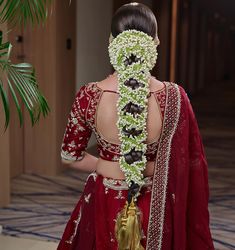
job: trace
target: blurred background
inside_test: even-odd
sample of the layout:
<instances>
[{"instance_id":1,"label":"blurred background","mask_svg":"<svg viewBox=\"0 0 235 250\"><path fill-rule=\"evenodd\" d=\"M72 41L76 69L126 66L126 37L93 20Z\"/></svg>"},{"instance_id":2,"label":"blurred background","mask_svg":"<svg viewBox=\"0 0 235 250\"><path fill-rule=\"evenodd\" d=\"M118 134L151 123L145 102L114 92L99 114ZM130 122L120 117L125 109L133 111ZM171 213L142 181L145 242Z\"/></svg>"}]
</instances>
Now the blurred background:
<instances>
[{"instance_id":1,"label":"blurred background","mask_svg":"<svg viewBox=\"0 0 235 250\"><path fill-rule=\"evenodd\" d=\"M54 249L63 231L66 222L82 191L86 174L65 169L60 160L60 147L68 116L76 92L82 84L94 81L100 81L112 73L107 50L112 15L121 5L132 1L112 0L72 0L69 6L69 0L54 0L51 12L45 25L40 27L20 27L8 33L8 38L12 43L14 48L11 59L14 62L30 62L35 66L39 84L50 105L51 113L32 128L27 113L23 113L25 122L20 129L16 109L12 108L10 127L5 133L1 133L0 142L0 225L2 225L2 234L7 236L0 236L0 250L14 249L10 236L18 236L21 243L17 243L18 249L22 243L25 250L41 241L43 245L38 245L38 249ZM206 152L209 168L211 227L216 250L235 249L234 233L235 229L235 184L234 157L235 139L235 2L231 0L145 0L139 2L148 5L157 17L160 43L158 61L152 73L158 80L175 82L185 88L191 100L198 122ZM88 151L96 153L94 135L88 145ZM3 114L0 105L0 127L4 124ZM8 30L7 24L0 24L0 30Z\"/></svg>"}]
</instances>

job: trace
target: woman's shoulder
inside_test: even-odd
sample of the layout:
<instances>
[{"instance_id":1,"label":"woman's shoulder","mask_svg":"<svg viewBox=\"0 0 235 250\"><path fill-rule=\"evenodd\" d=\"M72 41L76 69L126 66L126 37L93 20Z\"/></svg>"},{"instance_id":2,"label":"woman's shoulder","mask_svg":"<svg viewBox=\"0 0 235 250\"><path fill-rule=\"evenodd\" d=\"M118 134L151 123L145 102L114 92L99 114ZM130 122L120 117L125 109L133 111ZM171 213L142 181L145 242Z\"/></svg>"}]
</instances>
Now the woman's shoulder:
<instances>
[{"instance_id":1,"label":"woman's shoulder","mask_svg":"<svg viewBox=\"0 0 235 250\"><path fill-rule=\"evenodd\" d=\"M76 92L75 97L73 104L73 109L79 110L80 114L81 114L84 116L86 116L87 109L88 109L91 103L93 104L94 102L91 102L95 100L94 91L95 93L94 83L92 82L87 82L89 83L84 83L79 86Z\"/></svg>"},{"instance_id":2,"label":"woman's shoulder","mask_svg":"<svg viewBox=\"0 0 235 250\"><path fill-rule=\"evenodd\" d=\"M95 94L99 92L99 90L96 85L96 82L86 82L88 83L84 83L80 85L76 93L76 97L79 98L86 97L84 98L88 99L92 97L94 97Z\"/></svg>"},{"instance_id":3,"label":"woman's shoulder","mask_svg":"<svg viewBox=\"0 0 235 250\"><path fill-rule=\"evenodd\" d=\"M156 90L161 89L164 84L169 88L179 89L179 90L183 95L187 95L186 91L185 90L181 84L167 80L160 80L155 77L156 76L151 75L150 87L154 90Z\"/></svg>"},{"instance_id":4,"label":"woman's shoulder","mask_svg":"<svg viewBox=\"0 0 235 250\"><path fill-rule=\"evenodd\" d=\"M110 85L110 79L112 82L111 76L107 77L103 80L98 82L89 82L81 84L77 91L76 96L76 97L80 99L85 97L87 99L92 98L101 92L105 89L115 90L118 88L117 87L114 81L113 87L111 83ZM181 97L185 100L189 100L187 93L185 89L182 85L182 84L170 81L162 81L153 76L151 76L150 85L150 91L157 91L165 86L169 88L178 89L179 92Z\"/></svg>"},{"instance_id":5,"label":"woman's shoulder","mask_svg":"<svg viewBox=\"0 0 235 250\"><path fill-rule=\"evenodd\" d=\"M188 97L187 93L185 89L182 85L183 84L169 81L165 81L165 82L170 88L174 88L179 90L181 97L188 99Z\"/></svg>"},{"instance_id":6,"label":"woman's shoulder","mask_svg":"<svg viewBox=\"0 0 235 250\"><path fill-rule=\"evenodd\" d=\"M180 104L181 110L186 110L191 105L190 100L188 96L187 92L183 86L179 83L169 81L165 81L166 85L168 88L168 94L169 98L177 99L177 95L180 100Z\"/></svg>"},{"instance_id":7,"label":"woman's shoulder","mask_svg":"<svg viewBox=\"0 0 235 250\"><path fill-rule=\"evenodd\" d=\"M183 98L186 103L190 102L187 92L184 87L180 84L173 83L176 84L179 90L181 97L182 98Z\"/></svg>"}]
</instances>

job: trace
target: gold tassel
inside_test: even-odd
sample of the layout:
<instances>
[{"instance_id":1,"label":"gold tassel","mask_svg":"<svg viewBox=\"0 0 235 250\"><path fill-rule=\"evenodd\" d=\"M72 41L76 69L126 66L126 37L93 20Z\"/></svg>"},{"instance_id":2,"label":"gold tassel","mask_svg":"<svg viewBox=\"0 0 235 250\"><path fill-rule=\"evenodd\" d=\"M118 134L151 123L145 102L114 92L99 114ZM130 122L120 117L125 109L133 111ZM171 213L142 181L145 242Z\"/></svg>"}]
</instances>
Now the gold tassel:
<instances>
[{"instance_id":1,"label":"gold tassel","mask_svg":"<svg viewBox=\"0 0 235 250\"><path fill-rule=\"evenodd\" d=\"M133 196L130 205L126 200L126 203L124 207L120 213L118 214L116 223L115 228L115 232L118 244L118 250L144 250L144 249L140 242L141 238L141 229L140 216L140 212L136 205L134 201L134 200Z\"/></svg>"}]
</instances>

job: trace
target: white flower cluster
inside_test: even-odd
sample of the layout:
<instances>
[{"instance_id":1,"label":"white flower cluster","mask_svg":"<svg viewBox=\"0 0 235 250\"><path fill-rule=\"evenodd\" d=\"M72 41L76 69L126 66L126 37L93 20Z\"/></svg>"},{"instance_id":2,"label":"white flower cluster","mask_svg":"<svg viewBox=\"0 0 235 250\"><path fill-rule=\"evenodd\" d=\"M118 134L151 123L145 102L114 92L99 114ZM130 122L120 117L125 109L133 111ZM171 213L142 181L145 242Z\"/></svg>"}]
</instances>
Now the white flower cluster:
<instances>
[{"instance_id":1,"label":"white flower cluster","mask_svg":"<svg viewBox=\"0 0 235 250\"><path fill-rule=\"evenodd\" d=\"M154 41L152 37L145 33L134 29L129 30L122 31L117 37L113 38L109 45L109 51L110 61L114 68L117 72L122 71L126 71L127 69L123 61L133 53L144 62L140 65L139 63L133 64L133 66L127 70L131 71L133 67L135 71L140 68L150 70L155 66L157 58L158 53L157 52L157 45Z\"/></svg>"},{"instance_id":2,"label":"white flower cluster","mask_svg":"<svg viewBox=\"0 0 235 250\"><path fill-rule=\"evenodd\" d=\"M150 71L155 65L157 58L157 46L152 37L143 32L134 29L130 30L126 30L122 32L109 43L109 54L111 63L118 74L118 86L119 98L117 103L118 117L117 125L119 132L119 136L121 143L121 156L119 160L121 170L124 172L128 185L131 186L131 182L137 183L141 186L143 183L143 171L145 168L147 160L145 155L147 147L146 143L147 135L146 127L147 117L147 109L149 89L149 85L148 81L150 76ZM133 151L135 155L141 153L141 157L138 159L130 162L126 160L125 156ZM131 80L135 82L135 86L131 86L127 84ZM126 133L134 130L142 132L136 134L130 133ZM132 111L126 109L128 105L133 107Z\"/></svg>"}]
</instances>

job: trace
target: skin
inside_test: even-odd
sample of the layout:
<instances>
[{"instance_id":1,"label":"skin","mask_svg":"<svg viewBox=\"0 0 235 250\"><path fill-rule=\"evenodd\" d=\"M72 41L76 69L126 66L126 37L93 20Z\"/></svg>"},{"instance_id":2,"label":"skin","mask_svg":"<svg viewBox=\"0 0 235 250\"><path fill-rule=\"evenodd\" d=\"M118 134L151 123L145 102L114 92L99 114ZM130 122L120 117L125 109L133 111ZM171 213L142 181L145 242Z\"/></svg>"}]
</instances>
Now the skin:
<instances>
[{"instance_id":1,"label":"skin","mask_svg":"<svg viewBox=\"0 0 235 250\"><path fill-rule=\"evenodd\" d=\"M118 137L118 130L116 124L117 118L116 109L116 105L118 97L117 93L104 92L97 108L96 126L98 131L107 140L114 143L120 144L120 141ZM62 160L62 162L66 164L75 169L83 171L88 172L96 171L97 173L106 177L109 177L117 179L125 179L124 175L121 170L118 162L107 161L103 159L94 156L86 152L85 151L85 156L81 161L73 162ZM148 99L148 106L147 129L147 143L151 142L159 138L161 130L162 124L162 119L160 110L155 98L152 94ZM97 85L100 89L117 91L118 87L117 73L115 72L103 80L97 83ZM149 83L149 87L150 91L157 91L165 87L163 83L151 75ZM144 176L149 176L153 175L154 165L154 161L148 161L146 167L145 171L143 172Z\"/></svg>"}]
</instances>

